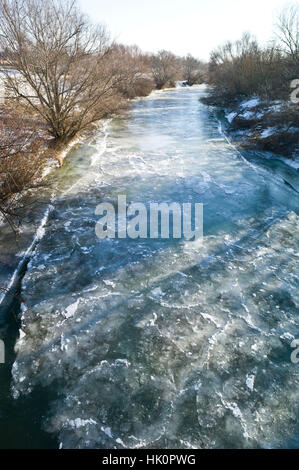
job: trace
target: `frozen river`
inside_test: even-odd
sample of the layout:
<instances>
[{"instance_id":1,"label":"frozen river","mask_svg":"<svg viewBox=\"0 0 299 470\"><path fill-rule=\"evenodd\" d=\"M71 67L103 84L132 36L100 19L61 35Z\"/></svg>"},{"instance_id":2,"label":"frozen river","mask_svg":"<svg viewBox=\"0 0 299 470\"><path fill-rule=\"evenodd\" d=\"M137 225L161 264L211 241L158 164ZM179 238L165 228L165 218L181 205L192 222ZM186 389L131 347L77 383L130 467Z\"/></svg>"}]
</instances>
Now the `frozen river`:
<instances>
[{"instance_id":1,"label":"frozen river","mask_svg":"<svg viewBox=\"0 0 299 470\"><path fill-rule=\"evenodd\" d=\"M298 326L299 291L298 286L299 196L276 172L256 164L254 155L241 154L222 136L216 116L198 100L206 89L195 87L153 93L150 97L137 101L125 119L109 120L93 139L70 152L62 169L57 172L55 195L43 235L30 262L22 283L21 334L16 343L12 371L0 372L3 399L0 405L0 446L83 448L213 448L298 446L298 366L291 361L291 340L299 337ZM126 195L129 202L196 202L204 204L204 238L195 242L180 240L99 240L95 233L97 203L104 201L116 204L118 195Z\"/></svg>"}]
</instances>

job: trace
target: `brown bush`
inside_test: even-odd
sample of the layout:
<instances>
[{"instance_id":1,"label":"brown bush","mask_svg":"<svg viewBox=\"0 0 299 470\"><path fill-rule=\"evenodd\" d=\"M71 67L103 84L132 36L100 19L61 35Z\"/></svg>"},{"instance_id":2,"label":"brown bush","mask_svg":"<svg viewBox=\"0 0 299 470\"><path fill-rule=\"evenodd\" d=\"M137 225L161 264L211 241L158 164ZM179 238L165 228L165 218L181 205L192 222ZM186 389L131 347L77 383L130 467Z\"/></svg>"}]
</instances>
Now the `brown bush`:
<instances>
[{"instance_id":1,"label":"brown bush","mask_svg":"<svg viewBox=\"0 0 299 470\"><path fill-rule=\"evenodd\" d=\"M126 78L117 85L117 89L124 98L131 99L149 95L155 85L151 73L150 63L148 55L142 53L140 49L136 46L125 46L121 44L114 45L112 56L115 61L118 65L118 69L122 71L122 75Z\"/></svg>"},{"instance_id":2,"label":"brown bush","mask_svg":"<svg viewBox=\"0 0 299 470\"><path fill-rule=\"evenodd\" d=\"M193 86L193 85L201 83L203 80L203 63L195 58L190 54L189 54L181 59L182 77L183 80L186 81L189 86Z\"/></svg>"},{"instance_id":3,"label":"brown bush","mask_svg":"<svg viewBox=\"0 0 299 470\"><path fill-rule=\"evenodd\" d=\"M181 67L180 63L178 59L175 55L168 51L163 50L152 56L152 73L155 83L157 89L162 89L167 87L171 87L175 86L175 82L181 77Z\"/></svg>"},{"instance_id":4,"label":"brown bush","mask_svg":"<svg viewBox=\"0 0 299 470\"><path fill-rule=\"evenodd\" d=\"M12 227L13 229L17 228L21 220L27 213L25 198L22 203L20 200L20 193L24 192L42 185L40 181L46 160L43 152L45 148L46 129L41 128L38 122L28 119L24 119L17 113L10 109L5 108L1 110L0 119L0 213Z\"/></svg>"},{"instance_id":5,"label":"brown bush","mask_svg":"<svg viewBox=\"0 0 299 470\"><path fill-rule=\"evenodd\" d=\"M209 65L208 80L213 87L212 93L204 100L208 104L222 105L233 104L235 100L239 102L242 98L257 95L264 99L275 100L279 99L284 100L289 99L291 81L299 77L299 7L294 4L283 11L278 20L277 31L278 42L264 48L260 47L255 39L247 33L243 35L242 39L234 43L228 42L212 52Z\"/></svg>"}]
</instances>

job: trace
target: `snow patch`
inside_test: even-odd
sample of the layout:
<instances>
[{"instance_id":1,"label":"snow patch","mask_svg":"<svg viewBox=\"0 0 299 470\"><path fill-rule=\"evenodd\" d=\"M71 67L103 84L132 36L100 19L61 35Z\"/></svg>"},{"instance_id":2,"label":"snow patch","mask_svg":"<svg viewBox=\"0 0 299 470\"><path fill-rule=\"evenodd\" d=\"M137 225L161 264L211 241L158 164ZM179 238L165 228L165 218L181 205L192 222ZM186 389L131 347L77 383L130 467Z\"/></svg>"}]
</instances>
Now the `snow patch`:
<instances>
[{"instance_id":1,"label":"snow patch","mask_svg":"<svg viewBox=\"0 0 299 470\"><path fill-rule=\"evenodd\" d=\"M231 112L227 114L226 113L226 118L230 124L231 124L234 119L237 115L237 113L235 112Z\"/></svg>"},{"instance_id":2,"label":"snow patch","mask_svg":"<svg viewBox=\"0 0 299 470\"><path fill-rule=\"evenodd\" d=\"M255 115L255 113L251 111L247 111L245 112L240 116L244 119L248 120L252 119Z\"/></svg>"},{"instance_id":3,"label":"snow patch","mask_svg":"<svg viewBox=\"0 0 299 470\"><path fill-rule=\"evenodd\" d=\"M272 135L276 132L276 129L272 127L270 127L266 129L261 133L261 137L263 138L266 138Z\"/></svg>"},{"instance_id":4,"label":"snow patch","mask_svg":"<svg viewBox=\"0 0 299 470\"><path fill-rule=\"evenodd\" d=\"M113 439L113 434L112 436L111 428L109 427L103 428L105 427L101 427L102 432L108 436L109 438Z\"/></svg>"},{"instance_id":5,"label":"snow patch","mask_svg":"<svg viewBox=\"0 0 299 470\"><path fill-rule=\"evenodd\" d=\"M89 424L98 424L94 420L90 418L85 420L80 418L76 418L75 420L70 420L69 423L73 428L77 428L77 429L85 426Z\"/></svg>"},{"instance_id":6,"label":"snow patch","mask_svg":"<svg viewBox=\"0 0 299 470\"><path fill-rule=\"evenodd\" d=\"M260 103L260 99L256 97L254 97L249 100L242 102L240 106L243 109L250 109L255 107L259 105Z\"/></svg>"},{"instance_id":7,"label":"snow patch","mask_svg":"<svg viewBox=\"0 0 299 470\"><path fill-rule=\"evenodd\" d=\"M247 375L246 380L246 384L248 388L252 391L253 391L254 387L255 375L251 374L253 375Z\"/></svg>"},{"instance_id":8,"label":"snow patch","mask_svg":"<svg viewBox=\"0 0 299 470\"><path fill-rule=\"evenodd\" d=\"M75 313L77 310L80 300L78 299L76 302L68 306L63 313L63 315L66 317L64 318L69 318L73 317Z\"/></svg>"}]
</instances>

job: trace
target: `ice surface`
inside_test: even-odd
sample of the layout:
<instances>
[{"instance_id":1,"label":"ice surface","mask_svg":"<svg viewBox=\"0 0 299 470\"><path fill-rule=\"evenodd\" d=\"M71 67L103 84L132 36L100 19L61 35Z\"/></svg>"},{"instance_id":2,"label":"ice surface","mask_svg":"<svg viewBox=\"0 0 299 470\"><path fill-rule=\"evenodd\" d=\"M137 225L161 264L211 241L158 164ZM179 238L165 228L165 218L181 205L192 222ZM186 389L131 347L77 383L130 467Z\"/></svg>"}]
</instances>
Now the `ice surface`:
<instances>
[{"instance_id":1,"label":"ice surface","mask_svg":"<svg viewBox=\"0 0 299 470\"><path fill-rule=\"evenodd\" d=\"M48 404L42 427L58 437L61 448L121 448L272 447L280 445L294 432L298 415L298 373L290 358L290 339L298 336L298 255L299 237L298 198L295 192L276 179L247 163L219 133L218 124L207 108L198 103L200 89L179 89L157 94L136 103L130 119L112 121L96 139L81 149L82 154L92 155L93 168L57 197L46 232L40 242L24 279L22 295L27 307L22 313L22 336L17 343L12 388L15 398L41 387L57 391L57 397ZM204 240L194 242L155 240L98 240L95 235L95 207L102 199L116 204L118 194L126 194L128 201L153 201L202 202L205 206ZM147 139L157 142L162 134L160 142L152 151Z\"/></svg>"}]
</instances>

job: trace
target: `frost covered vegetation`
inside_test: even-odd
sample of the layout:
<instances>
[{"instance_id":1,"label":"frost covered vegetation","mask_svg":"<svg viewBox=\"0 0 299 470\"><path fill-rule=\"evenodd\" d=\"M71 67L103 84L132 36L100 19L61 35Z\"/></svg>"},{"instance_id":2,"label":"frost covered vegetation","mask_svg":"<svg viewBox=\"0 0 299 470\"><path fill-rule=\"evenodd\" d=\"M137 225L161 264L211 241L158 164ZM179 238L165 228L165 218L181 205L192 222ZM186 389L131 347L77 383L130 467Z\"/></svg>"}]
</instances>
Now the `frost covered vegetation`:
<instances>
[{"instance_id":1,"label":"frost covered vegetation","mask_svg":"<svg viewBox=\"0 0 299 470\"><path fill-rule=\"evenodd\" d=\"M208 80L212 87L210 94L204 99L205 103L219 107L225 110L229 125L229 130L233 132L242 145L249 146L253 145L265 150L272 151L286 156L295 158L298 153L299 122L298 113L298 103L292 102L291 97L293 80L299 79L299 8L297 4L286 8L279 17L275 30L275 40L267 47L261 47L255 39L246 32L240 40L234 43L228 42L212 52L209 65Z\"/></svg>"},{"instance_id":2,"label":"frost covered vegetation","mask_svg":"<svg viewBox=\"0 0 299 470\"><path fill-rule=\"evenodd\" d=\"M26 189L36 186L36 180L41 174L43 165L46 161L45 155L53 157L53 151L60 163L59 151L79 134L90 129L98 121L126 109L133 98L148 95L155 87L159 89L175 85L176 80L185 80L191 85L198 82L201 63L192 57L179 58L167 51L162 51L155 55L143 54L136 46L130 47L115 43L103 25L95 25L82 13L75 0L0 0L0 59L3 69L1 75L5 83L6 104L2 106L0 117L1 134L0 151L0 211L13 225L15 194ZM21 116L25 116L26 124L22 120ZM50 145L52 152L46 150Z\"/></svg>"}]
</instances>

